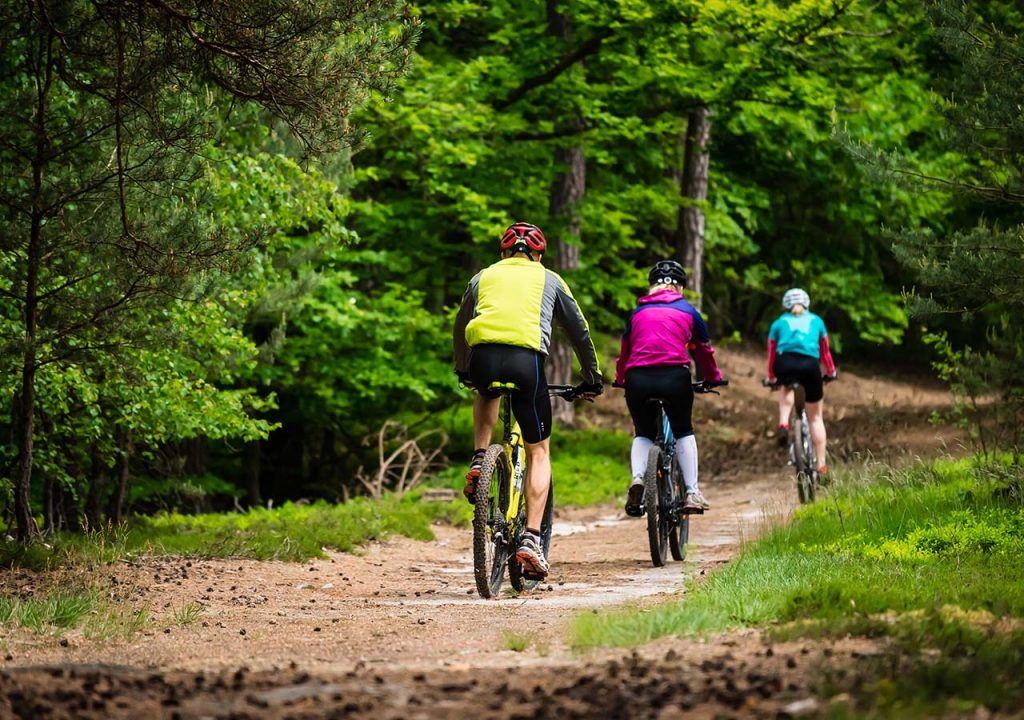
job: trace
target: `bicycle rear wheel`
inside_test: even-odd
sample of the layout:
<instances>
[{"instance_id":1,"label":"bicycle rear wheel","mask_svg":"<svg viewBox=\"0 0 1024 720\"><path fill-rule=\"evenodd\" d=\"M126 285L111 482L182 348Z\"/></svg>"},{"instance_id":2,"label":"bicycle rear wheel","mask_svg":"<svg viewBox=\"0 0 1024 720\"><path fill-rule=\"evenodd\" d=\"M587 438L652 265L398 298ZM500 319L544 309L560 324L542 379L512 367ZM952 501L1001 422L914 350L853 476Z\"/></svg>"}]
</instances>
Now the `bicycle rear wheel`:
<instances>
[{"instance_id":1,"label":"bicycle rear wheel","mask_svg":"<svg viewBox=\"0 0 1024 720\"><path fill-rule=\"evenodd\" d=\"M809 434L807 428L805 416L801 413L794 421L792 431L793 453L796 470L798 495L799 501L803 504L813 502L815 498L813 459L813 452L811 448Z\"/></svg>"},{"instance_id":2,"label":"bicycle rear wheel","mask_svg":"<svg viewBox=\"0 0 1024 720\"><path fill-rule=\"evenodd\" d=\"M649 545L652 562L655 567L661 567L665 565L667 557L668 537L667 508L662 505L663 488L668 482L661 471L662 452L660 446L656 445L650 449L644 481L645 485L644 502L646 509Z\"/></svg>"},{"instance_id":3,"label":"bicycle rear wheel","mask_svg":"<svg viewBox=\"0 0 1024 720\"><path fill-rule=\"evenodd\" d=\"M671 511L672 523L669 530L669 548L673 559L679 561L684 560L686 555L686 547L688 543L689 523L689 514L680 513L681 502L685 495L685 485L683 481L681 471L677 463L673 463L670 474L671 480L669 486L673 493Z\"/></svg>"},{"instance_id":4,"label":"bicycle rear wheel","mask_svg":"<svg viewBox=\"0 0 1024 720\"><path fill-rule=\"evenodd\" d=\"M475 581L479 595L483 598L495 597L499 592L503 582L505 569L510 550L510 541L507 537L509 530L506 520L511 482L512 470L503 445L495 444L489 447L483 459L481 473L476 485L473 524L473 552Z\"/></svg>"},{"instance_id":5,"label":"bicycle rear wheel","mask_svg":"<svg viewBox=\"0 0 1024 720\"><path fill-rule=\"evenodd\" d=\"M528 579L523 575L521 564L516 557L516 547L511 547L508 561L509 577L513 588L519 592L530 591L536 588L541 581ZM548 558L550 549L553 523L553 480L550 484L541 527L541 541L544 557ZM526 505L524 498L520 508L521 527L526 527ZM517 543L519 538L514 538Z\"/></svg>"}]
</instances>

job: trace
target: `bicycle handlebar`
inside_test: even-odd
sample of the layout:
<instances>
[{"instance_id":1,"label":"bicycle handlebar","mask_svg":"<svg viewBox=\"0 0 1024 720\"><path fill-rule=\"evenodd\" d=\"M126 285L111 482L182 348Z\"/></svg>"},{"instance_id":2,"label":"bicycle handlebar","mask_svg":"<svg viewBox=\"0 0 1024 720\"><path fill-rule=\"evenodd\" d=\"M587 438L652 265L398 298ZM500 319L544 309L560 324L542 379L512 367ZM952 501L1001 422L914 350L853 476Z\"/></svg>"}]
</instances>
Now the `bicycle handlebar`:
<instances>
[{"instance_id":1,"label":"bicycle handlebar","mask_svg":"<svg viewBox=\"0 0 1024 720\"><path fill-rule=\"evenodd\" d=\"M693 392L699 394L720 394L713 388L728 386L729 382L726 378L714 383L710 383L705 380L701 380L692 384Z\"/></svg>"},{"instance_id":2,"label":"bicycle handlebar","mask_svg":"<svg viewBox=\"0 0 1024 720\"><path fill-rule=\"evenodd\" d=\"M577 390L576 386L570 385L548 385L548 394L553 397L559 397L567 401L574 401L577 397Z\"/></svg>"},{"instance_id":3,"label":"bicycle handlebar","mask_svg":"<svg viewBox=\"0 0 1024 720\"><path fill-rule=\"evenodd\" d=\"M770 378L762 378L761 383L764 387L774 389L778 388L784 385L788 387L796 387L802 384L798 381L792 381L788 383L783 383L777 379L773 382L768 379ZM838 374L834 375L823 375L822 378L823 384L827 384L838 379Z\"/></svg>"}]
</instances>

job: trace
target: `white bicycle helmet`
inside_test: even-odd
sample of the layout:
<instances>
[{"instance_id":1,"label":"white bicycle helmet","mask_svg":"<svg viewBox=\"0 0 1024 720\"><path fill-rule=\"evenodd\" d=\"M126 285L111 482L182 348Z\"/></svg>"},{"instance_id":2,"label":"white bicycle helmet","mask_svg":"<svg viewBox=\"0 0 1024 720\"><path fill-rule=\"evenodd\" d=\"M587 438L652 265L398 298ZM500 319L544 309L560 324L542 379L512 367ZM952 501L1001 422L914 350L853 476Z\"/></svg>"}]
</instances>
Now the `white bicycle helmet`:
<instances>
[{"instance_id":1,"label":"white bicycle helmet","mask_svg":"<svg viewBox=\"0 0 1024 720\"><path fill-rule=\"evenodd\" d=\"M792 288L787 290L783 297L782 304L785 310L790 311L797 305L801 305L805 308L809 308L810 304L810 298L806 291L800 288Z\"/></svg>"}]
</instances>

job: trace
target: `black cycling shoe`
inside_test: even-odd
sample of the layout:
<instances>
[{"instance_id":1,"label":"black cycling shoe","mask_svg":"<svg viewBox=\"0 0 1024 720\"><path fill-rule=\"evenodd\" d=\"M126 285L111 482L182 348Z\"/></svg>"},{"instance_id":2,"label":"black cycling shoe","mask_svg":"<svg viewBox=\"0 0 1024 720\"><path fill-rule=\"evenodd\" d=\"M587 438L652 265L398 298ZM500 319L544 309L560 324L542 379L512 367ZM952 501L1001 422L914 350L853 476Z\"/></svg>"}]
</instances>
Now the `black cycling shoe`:
<instances>
[{"instance_id":1,"label":"black cycling shoe","mask_svg":"<svg viewBox=\"0 0 1024 720\"><path fill-rule=\"evenodd\" d=\"M475 497L476 481L480 476L482 468L482 463L484 456L484 452L478 452L473 455L470 467L465 478L464 495L470 504L475 504Z\"/></svg>"},{"instance_id":2,"label":"black cycling shoe","mask_svg":"<svg viewBox=\"0 0 1024 720\"><path fill-rule=\"evenodd\" d=\"M629 489L625 506L625 511L628 516L633 517L642 517L644 514L643 500L644 494L644 484L632 484Z\"/></svg>"},{"instance_id":3,"label":"black cycling shoe","mask_svg":"<svg viewBox=\"0 0 1024 720\"><path fill-rule=\"evenodd\" d=\"M780 425L777 429L776 437L778 446L781 447L786 447L789 441L788 434L788 428Z\"/></svg>"}]
</instances>

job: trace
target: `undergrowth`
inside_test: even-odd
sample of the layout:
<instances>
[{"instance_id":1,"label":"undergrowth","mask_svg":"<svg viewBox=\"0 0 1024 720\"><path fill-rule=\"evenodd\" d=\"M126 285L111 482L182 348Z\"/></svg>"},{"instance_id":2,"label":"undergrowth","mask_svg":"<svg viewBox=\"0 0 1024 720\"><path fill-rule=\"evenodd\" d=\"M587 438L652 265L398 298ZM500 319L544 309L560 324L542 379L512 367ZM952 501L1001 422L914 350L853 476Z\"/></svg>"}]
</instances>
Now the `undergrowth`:
<instances>
[{"instance_id":1,"label":"undergrowth","mask_svg":"<svg viewBox=\"0 0 1024 720\"><path fill-rule=\"evenodd\" d=\"M349 552L371 541L397 534L426 541L433 538L431 526L435 521L467 526L471 518L471 508L464 503L439 503L423 501L414 492L401 497L386 494L379 503L366 498L357 498L342 504L332 504L322 501L309 504L285 504L274 509L254 508L244 512L197 514L162 513L151 517L136 517L126 526L109 528L88 534L61 534L43 543L24 545L11 541L0 542L0 565L45 569L86 561L110 562L135 554L229 557L299 561L324 556L324 548Z\"/></svg>"}]
</instances>

